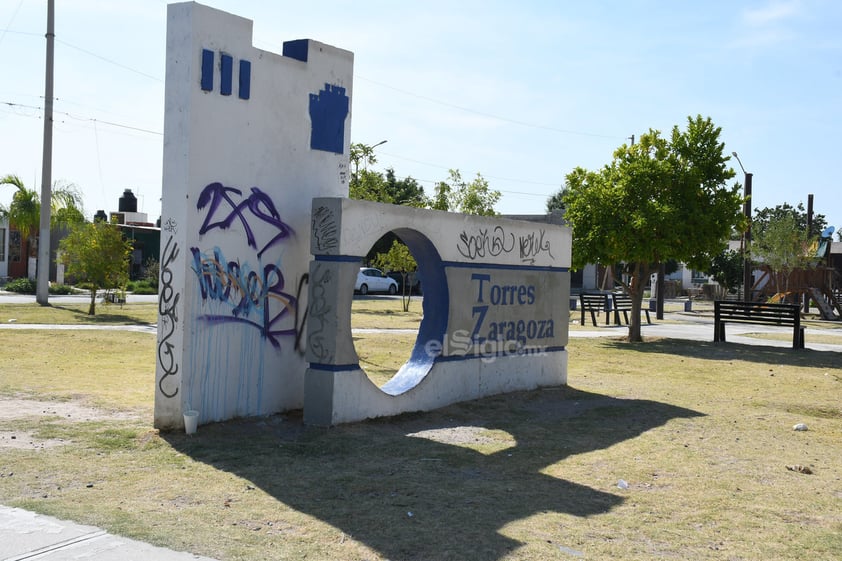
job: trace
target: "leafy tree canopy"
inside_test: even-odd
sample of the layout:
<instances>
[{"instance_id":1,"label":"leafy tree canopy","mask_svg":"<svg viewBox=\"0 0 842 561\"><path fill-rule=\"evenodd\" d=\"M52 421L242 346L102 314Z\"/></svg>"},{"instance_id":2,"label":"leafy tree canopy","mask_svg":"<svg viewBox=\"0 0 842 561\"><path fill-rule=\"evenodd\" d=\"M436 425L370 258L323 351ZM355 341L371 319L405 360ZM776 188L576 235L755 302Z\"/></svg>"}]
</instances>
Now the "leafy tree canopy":
<instances>
[{"instance_id":1,"label":"leafy tree canopy","mask_svg":"<svg viewBox=\"0 0 842 561\"><path fill-rule=\"evenodd\" d=\"M471 182L466 182L462 177L458 169L451 169L447 180L436 184L433 197L428 204L429 208L467 214L494 216L498 214L494 209L494 205L498 202L501 197L500 191L491 189L487 181L479 172Z\"/></svg>"},{"instance_id":2,"label":"leafy tree canopy","mask_svg":"<svg viewBox=\"0 0 842 561\"><path fill-rule=\"evenodd\" d=\"M796 228L806 233L808 219L807 212L804 207L803 203L799 202L797 206L794 207L787 203L780 204L773 208L767 207L760 209L755 209L755 213L752 219L752 231L753 237L762 236L763 232L768 228L770 224L785 217L792 218L791 222L786 222ZM812 238L817 238L827 226L827 221L825 215L821 214L814 214L811 225L811 230L807 237Z\"/></svg>"},{"instance_id":3,"label":"leafy tree canopy","mask_svg":"<svg viewBox=\"0 0 842 561\"><path fill-rule=\"evenodd\" d=\"M408 311L411 297L411 292L409 289L409 285L406 281L408 275L417 269L417 264L409 249L403 242L398 239L394 239L392 244L387 252L377 254L374 262L376 267L380 268L387 272L392 271L398 272L402 274L403 281L402 303L403 311Z\"/></svg>"},{"instance_id":4,"label":"leafy tree canopy","mask_svg":"<svg viewBox=\"0 0 842 561\"><path fill-rule=\"evenodd\" d=\"M562 187L561 189L549 197L546 203L546 211L549 213L555 210L565 210L564 198L568 191L567 187Z\"/></svg>"},{"instance_id":5,"label":"leafy tree canopy","mask_svg":"<svg viewBox=\"0 0 842 561\"><path fill-rule=\"evenodd\" d=\"M623 144L615 151L613 161L596 172L577 167L566 176L567 193L563 197L566 219L573 229L573 266L579 268L588 263L625 263L631 279L626 287L632 297L633 310L628 340L640 341L640 307L651 264L663 263L671 259L685 263L695 269L706 270L714 256L724 250L732 228L744 229L739 185L725 185L736 174L727 164L729 157L724 154L724 145L719 139L721 131L710 118L688 118L685 131L674 126L668 139L652 128L634 145Z\"/></svg>"},{"instance_id":6,"label":"leafy tree canopy","mask_svg":"<svg viewBox=\"0 0 842 561\"><path fill-rule=\"evenodd\" d=\"M715 256L714 256L710 265L706 270L707 273L713 276L714 280L728 292L732 292L736 288L743 282L744 274L744 259L742 254L738 251L727 249Z\"/></svg>"}]
</instances>

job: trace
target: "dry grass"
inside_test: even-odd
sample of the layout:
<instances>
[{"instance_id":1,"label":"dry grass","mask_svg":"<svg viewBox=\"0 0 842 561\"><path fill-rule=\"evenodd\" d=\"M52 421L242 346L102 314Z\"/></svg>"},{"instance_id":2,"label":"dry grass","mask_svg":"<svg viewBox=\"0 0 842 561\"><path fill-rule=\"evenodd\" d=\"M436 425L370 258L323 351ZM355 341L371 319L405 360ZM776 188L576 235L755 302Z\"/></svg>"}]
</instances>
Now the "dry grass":
<instances>
[{"instance_id":1,"label":"dry grass","mask_svg":"<svg viewBox=\"0 0 842 561\"><path fill-rule=\"evenodd\" d=\"M121 305L97 302L95 316L88 316L89 298L81 298L79 303L67 304L56 304L44 306L35 303L21 304L0 304L0 323L15 322L21 324L111 324L119 325L142 324L153 324L157 322L158 305L154 303L133 303Z\"/></svg>"},{"instance_id":2,"label":"dry grass","mask_svg":"<svg viewBox=\"0 0 842 561\"><path fill-rule=\"evenodd\" d=\"M839 559L842 555L842 460L841 357L839 353L658 339L635 345L604 339L574 339L570 344L569 387L497 396L431 412L326 429L306 428L294 414L202 426L195 437L153 432L144 413L127 420L74 423L56 417L0 420L0 430L28 430L43 438L63 438L71 444L42 450L4 450L0 456L0 502L97 525L120 534L221 559L352 559L433 560L668 559L694 560ZM10 378L5 370L12 353L7 345L1 352L3 394L82 398L110 407L125 407L119 388L135 396L152 395L154 336L92 332L146 366L109 360L61 374L52 366L69 358L58 350L83 346L82 340L55 340L49 345L34 332L6 332L16 338L14 353L31 356L15 364L22 370ZM357 341L359 352L394 370L402 360L382 351L400 343L367 336ZM786 469L797 464L810 467L812 476ZM807 433L791 430L798 421L809 424Z\"/></svg>"},{"instance_id":3,"label":"dry grass","mask_svg":"<svg viewBox=\"0 0 842 561\"><path fill-rule=\"evenodd\" d=\"M352 328L418 329L423 316L421 299L414 297L410 300L410 305L408 313L403 311L401 300L393 298L374 298L356 297L352 305Z\"/></svg>"}]
</instances>

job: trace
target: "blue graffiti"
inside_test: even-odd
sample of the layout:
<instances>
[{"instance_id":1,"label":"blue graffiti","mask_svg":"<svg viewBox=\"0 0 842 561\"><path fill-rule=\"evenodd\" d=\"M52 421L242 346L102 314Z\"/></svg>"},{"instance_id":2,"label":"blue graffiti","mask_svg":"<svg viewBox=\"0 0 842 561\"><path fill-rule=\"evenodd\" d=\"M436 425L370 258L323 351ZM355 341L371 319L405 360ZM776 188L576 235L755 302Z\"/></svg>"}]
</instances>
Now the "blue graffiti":
<instances>
[{"instance_id":1,"label":"blue graffiti","mask_svg":"<svg viewBox=\"0 0 842 561\"><path fill-rule=\"evenodd\" d=\"M344 153L344 141L345 121L349 111L350 101L345 88L337 85L325 84L325 88L317 94L309 94L309 112L311 120L311 149L333 152L339 154Z\"/></svg>"},{"instance_id":2,"label":"blue graffiti","mask_svg":"<svg viewBox=\"0 0 842 561\"><path fill-rule=\"evenodd\" d=\"M229 314L207 314L200 317L205 321L221 323L243 323L254 327L277 348L281 346L278 338L284 336L295 336L297 327L280 328L279 324L294 317L297 306L296 296L284 292L284 277L278 265L270 264L263 266L261 270L253 270L246 264L242 264L237 261L227 261L221 249L216 246L210 254L201 252L198 248L191 248L193 259L192 269L197 276L202 300L219 302L230 308Z\"/></svg>"},{"instance_id":3,"label":"blue graffiti","mask_svg":"<svg viewBox=\"0 0 842 561\"><path fill-rule=\"evenodd\" d=\"M216 228L224 230L229 228L235 220L239 220L243 226L249 247L259 249L250 220L255 219L274 228L273 235L269 241L262 245L257 254L259 259L265 251L293 233L293 229L283 222L271 198L257 187L252 187L250 196L242 201L242 191L236 188L225 186L217 181L206 186L199 195L197 206L199 210L209 207L204 221L199 231L200 236ZM223 218L214 220L218 212L223 214L229 212ZM219 209L225 203L224 211ZM239 201L235 202L234 195Z\"/></svg>"}]
</instances>

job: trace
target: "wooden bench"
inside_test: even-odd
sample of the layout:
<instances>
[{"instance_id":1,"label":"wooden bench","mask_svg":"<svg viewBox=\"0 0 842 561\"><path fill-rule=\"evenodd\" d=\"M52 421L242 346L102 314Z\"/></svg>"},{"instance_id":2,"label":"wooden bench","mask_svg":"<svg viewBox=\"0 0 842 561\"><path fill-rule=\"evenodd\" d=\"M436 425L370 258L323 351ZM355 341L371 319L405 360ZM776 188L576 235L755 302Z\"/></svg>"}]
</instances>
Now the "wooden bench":
<instances>
[{"instance_id":1,"label":"wooden bench","mask_svg":"<svg viewBox=\"0 0 842 561\"><path fill-rule=\"evenodd\" d=\"M715 301L714 334L714 342L725 342L725 323L729 322L768 325L793 326L793 349L799 349L804 348L804 329L801 325L800 319L800 306L792 304L772 304L755 302Z\"/></svg>"},{"instance_id":2,"label":"wooden bench","mask_svg":"<svg viewBox=\"0 0 842 561\"><path fill-rule=\"evenodd\" d=\"M620 312L622 312L625 324L629 325L629 318L628 314L632 311L632 301L630 295L623 293L612 293L611 295L614 313L614 321L615 325L621 325L620 318ZM652 324L648 309L641 306L641 312L645 313L646 319L648 324Z\"/></svg>"},{"instance_id":3,"label":"wooden bench","mask_svg":"<svg viewBox=\"0 0 842 561\"><path fill-rule=\"evenodd\" d=\"M604 311L606 314L606 325L609 325L610 316L608 295L603 293L580 293L579 298L581 309L581 318L580 325L584 325L586 312L590 313L593 325L597 327L597 321L596 316Z\"/></svg>"}]
</instances>

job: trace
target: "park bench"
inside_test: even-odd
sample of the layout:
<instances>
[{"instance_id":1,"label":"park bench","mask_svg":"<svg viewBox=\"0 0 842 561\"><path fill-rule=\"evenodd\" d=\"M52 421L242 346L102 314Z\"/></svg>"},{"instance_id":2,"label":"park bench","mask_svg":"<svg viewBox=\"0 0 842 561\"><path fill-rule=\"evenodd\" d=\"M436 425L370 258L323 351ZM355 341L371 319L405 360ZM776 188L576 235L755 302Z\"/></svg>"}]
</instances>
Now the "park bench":
<instances>
[{"instance_id":1,"label":"park bench","mask_svg":"<svg viewBox=\"0 0 842 561\"><path fill-rule=\"evenodd\" d=\"M793 326L793 349L804 348L804 329L801 325L800 319L800 306L792 304L773 304L758 302L715 301L714 306L715 315L714 320L714 342L725 342L725 323L729 322L766 325Z\"/></svg>"},{"instance_id":2,"label":"park bench","mask_svg":"<svg viewBox=\"0 0 842 561\"><path fill-rule=\"evenodd\" d=\"M620 318L620 312L622 312L625 324L629 325L629 314L632 310L632 301L630 295L623 293L612 293L611 295L614 313L614 320L615 325L621 325ZM645 313L646 319L648 324L652 324L648 309L641 307L641 312Z\"/></svg>"},{"instance_id":3,"label":"park bench","mask_svg":"<svg viewBox=\"0 0 842 561\"><path fill-rule=\"evenodd\" d=\"M597 315L604 311L606 314L606 325L609 325L610 313L608 295L604 293L580 293L579 296L581 311L581 316L580 325L584 325L586 312L590 313L593 325L597 327Z\"/></svg>"}]
</instances>

